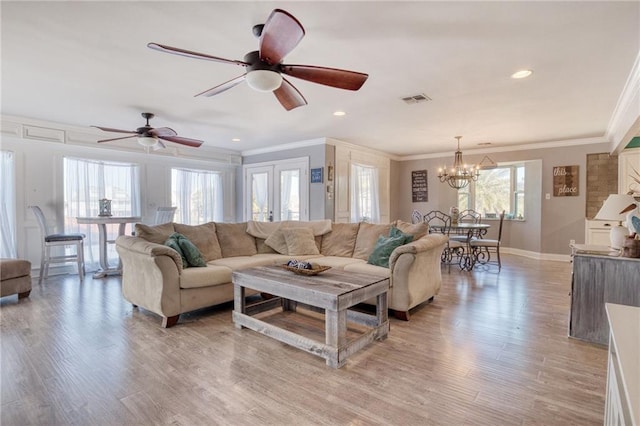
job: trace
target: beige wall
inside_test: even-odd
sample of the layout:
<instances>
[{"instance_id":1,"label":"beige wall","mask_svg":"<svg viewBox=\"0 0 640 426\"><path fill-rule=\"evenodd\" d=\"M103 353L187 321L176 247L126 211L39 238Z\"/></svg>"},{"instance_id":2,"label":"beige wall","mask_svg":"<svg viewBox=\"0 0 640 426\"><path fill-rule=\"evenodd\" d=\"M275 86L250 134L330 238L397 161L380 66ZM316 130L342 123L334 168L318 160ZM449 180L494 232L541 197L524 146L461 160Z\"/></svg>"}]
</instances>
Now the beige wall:
<instances>
[{"instance_id":1,"label":"beige wall","mask_svg":"<svg viewBox=\"0 0 640 426\"><path fill-rule=\"evenodd\" d=\"M495 162L507 162L533 160L539 160L540 167L536 170L535 164L527 168L527 181L526 220L505 222L503 233L503 242L506 247L539 253L552 254L570 254L569 240L573 238L577 242L584 242L586 191L586 154L608 152L609 143L597 143L553 148L543 148L491 153L489 155ZM416 209L424 213L433 210L448 211L450 207L456 204L456 191L437 179L437 169L445 163L452 163L453 154L445 157L405 161L392 161L391 198L391 217L410 220L412 211ZM553 166L579 165L579 195L575 197L553 197ZM411 171L426 169L428 173L429 202L413 203L411 199ZM475 163L481 161L485 154L464 153L464 160L469 163ZM497 225L490 230L490 235L497 232ZM544 197L548 192L551 196L549 200Z\"/></svg>"}]
</instances>

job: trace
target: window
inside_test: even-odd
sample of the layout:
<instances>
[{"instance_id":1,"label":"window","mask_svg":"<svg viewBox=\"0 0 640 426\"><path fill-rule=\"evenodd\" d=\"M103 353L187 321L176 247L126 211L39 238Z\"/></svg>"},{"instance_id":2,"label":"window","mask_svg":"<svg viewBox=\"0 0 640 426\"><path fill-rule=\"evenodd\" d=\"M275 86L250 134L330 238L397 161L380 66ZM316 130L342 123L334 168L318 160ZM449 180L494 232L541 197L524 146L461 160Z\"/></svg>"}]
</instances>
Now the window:
<instances>
[{"instance_id":1,"label":"window","mask_svg":"<svg viewBox=\"0 0 640 426\"><path fill-rule=\"evenodd\" d=\"M351 210L351 222L358 222L362 221L374 223L378 223L380 219L379 197L378 184L378 169L375 167L356 164L352 164L351 169L351 186L350 190L351 196L350 204Z\"/></svg>"},{"instance_id":2,"label":"window","mask_svg":"<svg viewBox=\"0 0 640 426\"><path fill-rule=\"evenodd\" d=\"M111 200L111 211L114 216L137 216L141 215L140 200L140 173L138 164L71 158L64 158L64 231L71 232L80 232L86 234L85 245L85 262L89 268L97 266L99 255L99 242L98 227L91 225L78 225L75 217L90 217L99 215L99 199L106 198ZM108 245L107 255L109 260L117 261L118 257L114 245ZM107 225L107 232L111 235L117 235L119 224Z\"/></svg>"},{"instance_id":3,"label":"window","mask_svg":"<svg viewBox=\"0 0 640 426\"><path fill-rule=\"evenodd\" d=\"M482 170L477 181L462 189L458 190L458 206L461 211L465 209L472 209L481 213L483 217L497 217L504 210L507 217L522 219L525 217L524 193L525 183L525 164L514 164L512 165L500 166L494 169Z\"/></svg>"},{"instance_id":4,"label":"window","mask_svg":"<svg viewBox=\"0 0 640 426\"><path fill-rule=\"evenodd\" d=\"M180 223L194 225L215 221L222 222L224 217L223 204L223 194L222 177L220 172L203 170L172 168L171 173L172 178L171 193L172 205L177 206L176 215L174 221Z\"/></svg>"},{"instance_id":5,"label":"window","mask_svg":"<svg viewBox=\"0 0 640 426\"><path fill-rule=\"evenodd\" d=\"M13 152L7 151L0 151L0 232L1 238L0 253L0 257L5 258L17 258L16 245L16 232L15 205L16 191L14 165L15 164Z\"/></svg>"}]
</instances>

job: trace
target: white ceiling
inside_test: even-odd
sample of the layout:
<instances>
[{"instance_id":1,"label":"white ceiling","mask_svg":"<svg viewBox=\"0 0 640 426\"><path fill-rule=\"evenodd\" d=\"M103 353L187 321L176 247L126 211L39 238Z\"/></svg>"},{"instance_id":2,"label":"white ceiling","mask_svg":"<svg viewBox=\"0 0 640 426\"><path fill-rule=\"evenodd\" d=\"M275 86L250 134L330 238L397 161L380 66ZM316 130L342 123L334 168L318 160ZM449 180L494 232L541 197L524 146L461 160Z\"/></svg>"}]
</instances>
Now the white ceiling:
<instances>
[{"instance_id":1,"label":"white ceiling","mask_svg":"<svg viewBox=\"0 0 640 426\"><path fill-rule=\"evenodd\" d=\"M462 135L462 149L471 149L486 141L499 146L603 136L640 48L640 2L320 2L15 2L1 1L2 113L80 126L95 125L133 130L145 123L139 113L147 111L157 114L151 126L174 128L181 136L203 139L208 146L244 151L327 136L401 156L453 151L456 135ZM230 59L242 59L245 53L258 48L251 26L263 22L275 7L287 10L305 26L306 36L284 62L333 67L365 72L371 76L359 92L345 91L290 78L310 104L287 113L271 93L254 92L245 83L212 98L192 96L244 73L241 67L165 54L145 47L150 41ZM400 98L424 92L432 101L407 106ZM529 79L513 80L509 75L522 68L535 70ZM335 109L347 111L346 117L333 117ZM116 135L96 133L97 139Z\"/></svg>"}]
</instances>

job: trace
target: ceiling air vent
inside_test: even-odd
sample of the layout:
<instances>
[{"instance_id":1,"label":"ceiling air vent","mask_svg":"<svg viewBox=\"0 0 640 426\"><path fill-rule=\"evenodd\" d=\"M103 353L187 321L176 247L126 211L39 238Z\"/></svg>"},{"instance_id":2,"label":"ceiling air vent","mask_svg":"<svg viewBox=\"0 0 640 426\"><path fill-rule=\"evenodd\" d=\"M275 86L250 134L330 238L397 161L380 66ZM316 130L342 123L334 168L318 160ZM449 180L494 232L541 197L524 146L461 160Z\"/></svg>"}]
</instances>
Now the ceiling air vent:
<instances>
[{"instance_id":1,"label":"ceiling air vent","mask_svg":"<svg viewBox=\"0 0 640 426\"><path fill-rule=\"evenodd\" d=\"M423 93L407 97L402 98L403 101L408 104L415 104L432 100L430 97Z\"/></svg>"}]
</instances>

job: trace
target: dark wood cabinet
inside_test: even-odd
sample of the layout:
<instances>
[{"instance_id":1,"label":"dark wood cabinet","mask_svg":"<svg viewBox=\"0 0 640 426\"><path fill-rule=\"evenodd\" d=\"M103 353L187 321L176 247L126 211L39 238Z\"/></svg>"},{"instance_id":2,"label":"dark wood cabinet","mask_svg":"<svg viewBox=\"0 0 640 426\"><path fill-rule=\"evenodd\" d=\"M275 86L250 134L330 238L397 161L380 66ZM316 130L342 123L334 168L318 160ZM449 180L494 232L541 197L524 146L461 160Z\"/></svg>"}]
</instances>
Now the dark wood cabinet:
<instances>
[{"instance_id":1,"label":"dark wood cabinet","mask_svg":"<svg viewBox=\"0 0 640 426\"><path fill-rule=\"evenodd\" d=\"M609 340L609 328L605 308L605 303L612 303L633 306L640 306L640 259L582 254L576 254L573 259L573 264L569 336L586 341L603 345L607 345Z\"/></svg>"}]
</instances>

